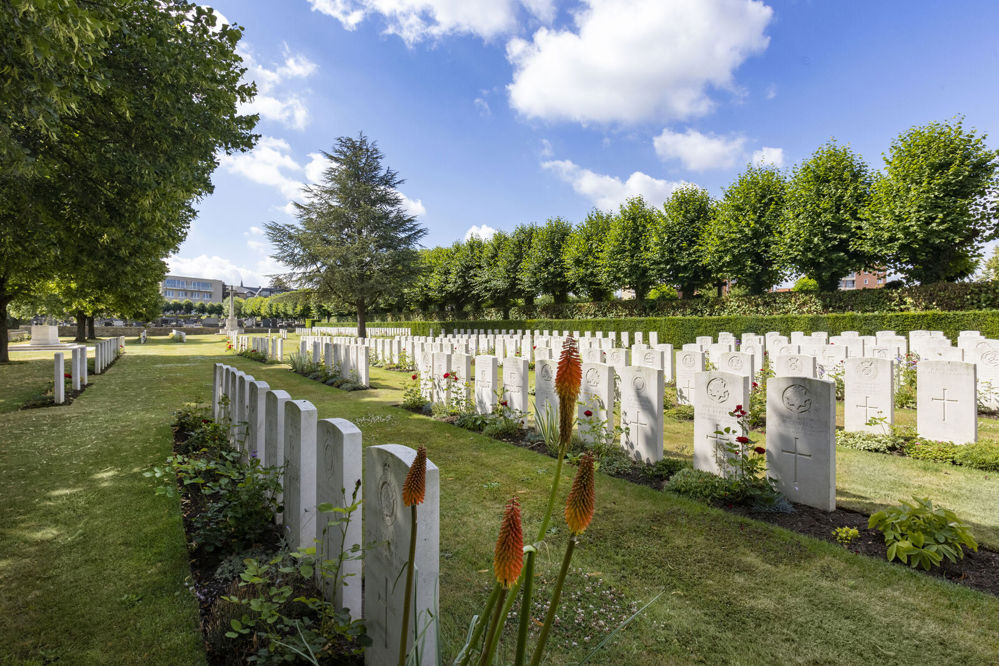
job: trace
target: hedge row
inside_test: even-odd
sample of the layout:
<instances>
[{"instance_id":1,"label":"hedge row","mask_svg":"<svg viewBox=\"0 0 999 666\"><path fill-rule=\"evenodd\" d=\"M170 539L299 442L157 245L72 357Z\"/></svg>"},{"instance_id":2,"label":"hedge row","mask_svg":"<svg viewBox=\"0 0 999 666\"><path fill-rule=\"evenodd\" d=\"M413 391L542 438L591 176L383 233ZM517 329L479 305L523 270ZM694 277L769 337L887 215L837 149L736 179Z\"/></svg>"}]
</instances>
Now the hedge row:
<instances>
[{"instance_id":1,"label":"hedge row","mask_svg":"<svg viewBox=\"0 0 999 666\"><path fill-rule=\"evenodd\" d=\"M625 317L728 316L754 316L779 315L994 310L999 308L999 282L979 282L974 283L945 283L894 289L862 289L819 293L777 292L754 296L731 296L722 298L702 296L686 300L667 299L647 300L620 300L600 302L582 302L511 307L508 319L523 320L601 319ZM389 321L396 319L431 321L466 320L504 320L502 311L495 308L484 308L475 311L457 312L415 312L404 314L383 314L376 317Z\"/></svg>"},{"instance_id":2,"label":"hedge row","mask_svg":"<svg viewBox=\"0 0 999 666\"><path fill-rule=\"evenodd\" d=\"M954 341L961 330L977 330L987 337L999 339L999 309L959 312L856 313L818 315L806 314L759 316L610 318L582 320L574 319L533 319L387 322L370 324L376 326L411 328L414 335L455 331L461 329L523 330L616 331L657 331L660 342L676 345L693 342L697 336L715 336L722 331L730 332L738 336L745 332L764 333L776 330L787 336L792 331L814 332L825 331L832 335L848 330L858 331L862 335L871 335L880 330L893 330L903 335L912 330L941 330Z\"/></svg>"}]
</instances>

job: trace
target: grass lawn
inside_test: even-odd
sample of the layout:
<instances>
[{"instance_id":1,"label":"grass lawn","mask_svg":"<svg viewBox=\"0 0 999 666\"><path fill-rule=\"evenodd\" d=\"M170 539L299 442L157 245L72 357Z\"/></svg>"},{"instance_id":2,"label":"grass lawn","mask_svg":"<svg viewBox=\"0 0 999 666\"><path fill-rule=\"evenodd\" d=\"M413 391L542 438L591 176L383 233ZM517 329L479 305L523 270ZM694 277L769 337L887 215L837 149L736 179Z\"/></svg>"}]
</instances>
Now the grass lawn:
<instances>
[{"instance_id":1,"label":"grass lawn","mask_svg":"<svg viewBox=\"0 0 999 666\"><path fill-rule=\"evenodd\" d=\"M654 664L696 661L710 663L850 663L889 662L992 663L999 660L999 599L896 566L849 553L841 548L602 475L597 485L597 516L577 550L549 663L575 663L602 637L600 622L610 625L659 593L663 595L593 661L597 663ZM72 663L120 662L199 663L196 605L182 586L186 564L178 505L155 495L141 471L168 454L170 412L184 401L210 397L211 367L223 347L216 336L190 336L185 346L156 339L143 347L129 344L128 353L71 406L10 413L11 393L38 393L52 370L49 360L0 368L0 497L0 644L13 661L60 657ZM318 407L319 418L344 417L361 427L365 444L427 444L430 458L441 468L441 599L443 652L452 656L490 586L492 553L503 505L514 492L522 501L527 535L537 529L554 460L396 408L409 375L371 369L372 391L345 393L290 373L285 366L263 364L229 355L226 361ZM919 482L933 485L929 494L975 524L976 533L997 528L995 481L959 468L840 450L840 493L874 503L917 492ZM539 559L542 588L555 576L566 535L560 520L557 532ZM939 494L956 486L968 486L967 498ZM563 498L574 470L565 470Z\"/></svg>"}]
</instances>

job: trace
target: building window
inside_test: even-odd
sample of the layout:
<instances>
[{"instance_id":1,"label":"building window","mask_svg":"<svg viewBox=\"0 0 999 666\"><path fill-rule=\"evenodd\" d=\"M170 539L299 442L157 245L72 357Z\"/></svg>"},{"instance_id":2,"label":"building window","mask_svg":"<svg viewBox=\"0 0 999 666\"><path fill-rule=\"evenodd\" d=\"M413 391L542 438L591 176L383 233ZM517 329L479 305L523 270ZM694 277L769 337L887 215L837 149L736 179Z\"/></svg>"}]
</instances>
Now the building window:
<instances>
[{"instance_id":1,"label":"building window","mask_svg":"<svg viewBox=\"0 0 999 666\"><path fill-rule=\"evenodd\" d=\"M869 279L867 278L864 279L864 284L867 285L869 284Z\"/></svg>"}]
</instances>

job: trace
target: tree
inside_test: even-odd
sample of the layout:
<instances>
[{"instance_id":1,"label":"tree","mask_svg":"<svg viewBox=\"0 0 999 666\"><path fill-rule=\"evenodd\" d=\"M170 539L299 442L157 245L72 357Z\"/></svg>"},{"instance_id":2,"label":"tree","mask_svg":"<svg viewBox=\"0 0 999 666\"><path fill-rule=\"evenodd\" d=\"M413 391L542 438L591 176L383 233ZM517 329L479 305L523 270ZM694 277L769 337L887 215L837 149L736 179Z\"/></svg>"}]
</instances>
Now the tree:
<instances>
[{"instance_id":1,"label":"tree","mask_svg":"<svg viewBox=\"0 0 999 666\"><path fill-rule=\"evenodd\" d=\"M675 190L655 216L650 239L650 263L657 282L674 286L683 298L691 298L695 291L710 282L711 274L705 263L700 240L714 213L715 204L708 192L691 184Z\"/></svg>"},{"instance_id":2,"label":"tree","mask_svg":"<svg viewBox=\"0 0 999 666\"><path fill-rule=\"evenodd\" d=\"M885 159L884 175L875 180L864 224L862 245L879 263L921 284L962 279L972 274L986 242L997 236L996 206L999 195L999 151L991 150L985 144L986 136L964 128L962 118L949 122L935 122L911 128L895 139Z\"/></svg>"},{"instance_id":3,"label":"tree","mask_svg":"<svg viewBox=\"0 0 999 666\"><path fill-rule=\"evenodd\" d=\"M533 305L536 294L527 287L526 261L536 229L534 223L527 225L518 225L511 234L510 242L505 245L503 254L499 258L501 269L507 277L513 289L512 298L522 298L525 305Z\"/></svg>"},{"instance_id":4,"label":"tree","mask_svg":"<svg viewBox=\"0 0 999 666\"><path fill-rule=\"evenodd\" d=\"M984 281L999 281L999 246L996 246L991 257L985 261L980 274L980 279Z\"/></svg>"},{"instance_id":5,"label":"tree","mask_svg":"<svg viewBox=\"0 0 999 666\"><path fill-rule=\"evenodd\" d=\"M572 232L572 225L560 217L549 218L543 226L537 228L532 236L530 246L521 268L524 278L525 291L534 294L546 294L551 295L555 303L566 303L572 285L564 259L564 251L565 245Z\"/></svg>"},{"instance_id":6,"label":"tree","mask_svg":"<svg viewBox=\"0 0 999 666\"><path fill-rule=\"evenodd\" d=\"M833 141L820 147L811 157L796 168L788 182L780 236L780 251L783 263L789 268L816 281L821 291L836 291L841 277L869 266L869 259L857 242L862 229L862 213L868 203L872 178L868 167L859 155Z\"/></svg>"},{"instance_id":7,"label":"tree","mask_svg":"<svg viewBox=\"0 0 999 666\"><path fill-rule=\"evenodd\" d=\"M610 228L613 215L595 208L589 212L584 220L577 226L566 240L563 249L563 262L571 291L578 296L584 296L593 301L600 301L608 299L611 293L607 280L604 264L604 252L606 239Z\"/></svg>"},{"instance_id":8,"label":"tree","mask_svg":"<svg viewBox=\"0 0 999 666\"><path fill-rule=\"evenodd\" d=\"M417 245L427 231L404 209L403 198L397 188L404 182L393 169L382 166L383 154L362 132L357 138L339 137L331 153L323 153L329 163L319 183L306 188L305 203L295 203L299 225L269 222L266 226L268 238L277 249L273 257L291 268L287 278L299 287L311 288L320 298L328 298L349 305L356 311L359 337L365 337L367 310L383 296L401 290L418 274Z\"/></svg>"},{"instance_id":9,"label":"tree","mask_svg":"<svg viewBox=\"0 0 999 666\"><path fill-rule=\"evenodd\" d=\"M620 208L611 223L604 252L604 262L608 281L613 287L633 290L636 299L644 299L656 281L650 261L650 233L655 214L640 195L628 199Z\"/></svg>"},{"instance_id":10,"label":"tree","mask_svg":"<svg viewBox=\"0 0 999 666\"><path fill-rule=\"evenodd\" d=\"M750 165L725 192L716 214L706 229L702 242L706 264L717 278L723 280L734 280L750 294L761 294L780 282L784 273L780 260L777 234L783 210L785 194L785 181L775 167Z\"/></svg>"},{"instance_id":11,"label":"tree","mask_svg":"<svg viewBox=\"0 0 999 666\"><path fill-rule=\"evenodd\" d=\"M475 289L475 276L480 268L481 257L484 243L478 236L471 236L467 241L457 242L452 246L450 259L447 263L445 288L448 304L457 312L463 312L467 306L475 307L480 304L481 300Z\"/></svg>"}]
</instances>

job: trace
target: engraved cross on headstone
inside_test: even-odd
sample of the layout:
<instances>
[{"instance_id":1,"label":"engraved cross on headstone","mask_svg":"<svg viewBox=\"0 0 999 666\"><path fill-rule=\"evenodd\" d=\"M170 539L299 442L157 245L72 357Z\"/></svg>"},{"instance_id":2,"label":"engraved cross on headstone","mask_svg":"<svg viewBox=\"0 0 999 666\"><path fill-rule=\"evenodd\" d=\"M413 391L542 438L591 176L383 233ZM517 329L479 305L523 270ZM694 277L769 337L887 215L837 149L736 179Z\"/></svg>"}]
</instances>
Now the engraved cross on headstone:
<instances>
[{"instance_id":1,"label":"engraved cross on headstone","mask_svg":"<svg viewBox=\"0 0 999 666\"><path fill-rule=\"evenodd\" d=\"M857 404L856 407L865 409L865 424L870 422L871 417L870 410L873 409L877 412L881 412L877 407L877 406L869 404L870 395L865 395L865 400L864 404Z\"/></svg>"},{"instance_id":2,"label":"engraved cross on headstone","mask_svg":"<svg viewBox=\"0 0 999 666\"><path fill-rule=\"evenodd\" d=\"M625 423L628 427L627 434L628 443L633 444L636 440L632 435L631 430L631 426L635 425L638 426L648 426L648 423L642 421L642 413L640 409L636 408L633 411L629 410L624 419Z\"/></svg>"},{"instance_id":3,"label":"engraved cross on headstone","mask_svg":"<svg viewBox=\"0 0 999 666\"><path fill-rule=\"evenodd\" d=\"M683 391L681 397L689 402L693 403L693 396L694 386L693 381L691 377L687 377L685 383L682 387Z\"/></svg>"},{"instance_id":4,"label":"engraved cross on headstone","mask_svg":"<svg viewBox=\"0 0 999 666\"><path fill-rule=\"evenodd\" d=\"M782 448L780 452L792 455L794 463L794 475L793 482L797 484L798 461L799 457L810 458L812 454L807 454L803 453L798 450L798 437L794 437L794 446L793 450L790 450Z\"/></svg>"},{"instance_id":5,"label":"engraved cross on headstone","mask_svg":"<svg viewBox=\"0 0 999 666\"><path fill-rule=\"evenodd\" d=\"M937 401L941 402L942 412L942 421L946 423L946 404L949 402L955 403L960 402L956 399L950 399L946 398L947 388L942 386L942 397L938 398L931 398L932 401Z\"/></svg>"}]
</instances>

